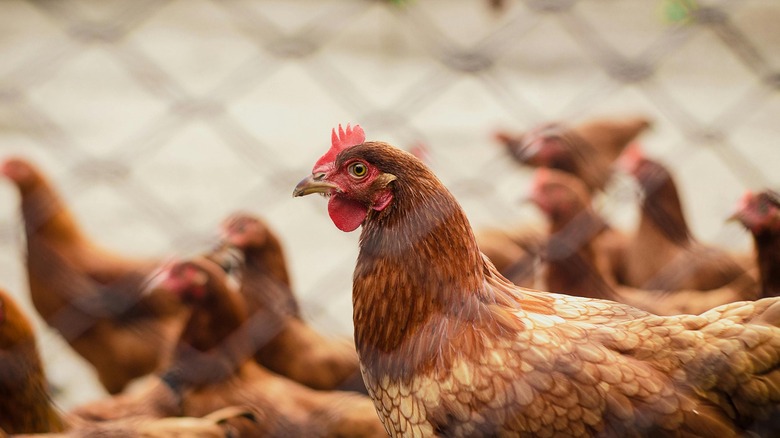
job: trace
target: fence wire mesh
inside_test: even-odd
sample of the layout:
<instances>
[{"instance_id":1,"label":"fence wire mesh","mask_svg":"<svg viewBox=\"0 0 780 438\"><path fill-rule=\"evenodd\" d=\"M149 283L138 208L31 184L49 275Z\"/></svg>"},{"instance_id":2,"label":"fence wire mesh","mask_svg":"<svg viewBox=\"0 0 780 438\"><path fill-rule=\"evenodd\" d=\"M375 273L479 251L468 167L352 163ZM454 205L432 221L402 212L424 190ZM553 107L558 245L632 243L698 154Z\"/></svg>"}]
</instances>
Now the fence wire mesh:
<instances>
[{"instance_id":1,"label":"fence wire mesh","mask_svg":"<svg viewBox=\"0 0 780 438\"><path fill-rule=\"evenodd\" d=\"M339 0L44 1L8 0L0 5L0 153L28 156L49 175L86 231L99 242L126 254L153 256L192 254L209 247L219 221L234 210L250 210L266 218L285 243L296 291L308 320L325 333L351 334L351 279L359 235L337 232L327 217L324 202L291 199L291 190L328 146L330 129L339 123L361 123L370 139L381 139L406 148L421 143L427 146L430 165L463 205L476 229L539 220L536 210L518 203L531 173L513 163L491 135L499 127L518 131L548 120L581 120L596 114L643 113L656 121L653 130L640 138L649 154L665 162L677 177L692 228L700 239L730 248L750 249L746 231L722 221L745 188L780 187L777 135L780 110L780 7L775 0L712 1L638 0L531 0L506 2L425 0L398 2ZM66 408L103 395L86 363L75 356L59 336L36 319L49 378L59 390L56 400ZM0 184L0 282L32 313L23 261L24 241L17 194L10 184ZM606 195L614 204L615 221L631 230L636 204L619 184Z\"/></svg>"}]
</instances>

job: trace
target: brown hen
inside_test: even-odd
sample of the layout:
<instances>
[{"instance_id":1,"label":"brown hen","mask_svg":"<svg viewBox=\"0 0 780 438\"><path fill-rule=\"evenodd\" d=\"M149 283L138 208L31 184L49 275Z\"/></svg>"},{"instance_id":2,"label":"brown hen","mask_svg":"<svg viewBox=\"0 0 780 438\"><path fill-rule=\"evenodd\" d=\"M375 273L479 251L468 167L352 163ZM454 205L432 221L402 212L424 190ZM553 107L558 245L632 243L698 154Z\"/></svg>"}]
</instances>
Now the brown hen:
<instances>
[{"instance_id":1,"label":"brown hen","mask_svg":"<svg viewBox=\"0 0 780 438\"><path fill-rule=\"evenodd\" d=\"M549 167L570 173L585 181L590 191L603 190L612 175L612 164L626 146L650 126L651 122L645 117L636 116L595 118L573 125L557 122L542 124L521 135L514 135L502 132L497 134L497 139L506 146L511 156L519 163L536 167ZM538 272L537 262L540 256L538 243L542 240L540 231L533 226L523 225L507 229L479 230L476 235L480 249L492 260L498 270L515 284L532 287Z\"/></svg>"},{"instance_id":2,"label":"brown hen","mask_svg":"<svg viewBox=\"0 0 780 438\"><path fill-rule=\"evenodd\" d=\"M181 326L182 314L178 304L162 294L141 295L145 279L156 266L156 262L125 257L102 247L82 231L75 218L46 177L32 164L20 158L11 158L2 163L0 171L16 185L21 196L21 208L26 234L26 262L31 298L36 309L47 324L59 332L78 353L94 366L100 381L110 393L118 393L133 379L150 373L158 367L163 352L170 349Z\"/></svg>"},{"instance_id":3,"label":"brown hen","mask_svg":"<svg viewBox=\"0 0 780 438\"><path fill-rule=\"evenodd\" d=\"M497 139L505 145L513 158L519 163L536 167L547 167L554 168L574 174L585 182L591 191L604 189L612 173L612 163L629 143L651 126L651 121L642 115L630 117L607 117L590 119L574 125L558 122L551 122L540 125L520 135L516 135L500 132L496 135Z\"/></svg>"},{"instance_id":4,"label":"brown hen","mask_svg":"<svg viewBox=\"0 0 780 438\"><path fill-rule=\"evenodd\" d=\"M621 232L611 227L601 216L596 213L591 204L591 197L584 182L574 175L552 169L538 169L532 186L531 199L544 213L550 225L547 239L545 243L544 257L546 269L544 286L545 290L593 298L615 299L613 288L616 266L622 263L627 237Z\"/></svg>"},{"instance_id":5,"label":"brown hen","mask_svg":"<svg viewBox=\"0 0 780 438\"><path fill-rule=\"evenodd\" d=\"M165 418L157 413L151 415L149 405L142 409L141 404L148 404L148 400L138 403L138 408L132 413L124 412L123 416L115 412L108 422L106 417L95 421L73 413L63 414L54 406L48 393L43 366L37 351L36 341L31 324L18 306L5 291L0 290L0 436L9 433L16 437L35 436L66 437L183 437L231 437L231 423L249 415L246 409L232 407L198 418L185 417Z\"/></svg>"},{"instance_id":6,"label":"brown hen","mask_svg":"<svg viewBox=\"0 0 780 438\"><path fill-rule=\"evenodd\" d=\"M384 436L384 431L370 400L365 396L352 392L314 390L269 371L252 360L253 344L251 332L265 327L261 316L255 315L247 319L247 307L240 293L231 289L221 267L204 257L176 263L167 270L161 288L175 294L193 309L177 346L172 366L163 376L163 381L181 395L182 414L197 417L226 406L241 405L249 407L257 418L257 422L241 430L249 436L276 437L301 436L348 437L369 437Z\"/></svg>"},{"instance_id":7,"label":"brown hen","mask_svg":"<svg viewBox=\"0 0 780 438\"><path fill-rule=\"evenodd\" d=\"M505 280L478 250L469 222L454 197L421 161L383 142L367 142L360 127L334 130L331 149L316 162L312 173L293 190L296 197L318 192L328 195L328 213L339 230L352 231L363 225L353 287L355 339L366 385L389 434L399 436L737 436L771 422L780 402L780 298L724 305L698 316L659 317L623 304L519 288Z\"/></svg>"},{"instance_id":8,"label":"brown hen","mask_svg":"<svg viewBox=\"0 0 780 438\"><path fill-rule=\"evenodd\" d=\"M241 285L240 290L246 302L249 316L264 320L265 330L255 330L251 333L256 347L255 359L266 368L315 389L334 389L351 390L367 393L359 371L359 364L352 340L325 336L306 323L302 317L298 303L291 286L281 242L264 221L255 216L245 213L235 213L225 220L221 228L223 247L210 257L217 260L231 257L225 251L234 249L240 252L243 260L238 273Z\"/></svg>"},{"instance_id":9,"label":"brown hen","mask_svg":"<svg viewBox=\"0 0 780 438\"><path fill-rule=\"evenodd\" d=\"M572 175L560 171L539 169L534 181L533 200L546 214L551 226L551 235L548 240L546 254L546 290L594 298L614 300L660 315L698 314L722 304L759 298L757 283L749 276L743 276L726 286L717 289L705 291L693 290L649 291L618 284L615 278L615 267L620 267L625 249L626 236L610 227L607 223L591 206L591 198L584 183Z\"/></svg>"},{"instance_id":10,"label":"brown hen","mask_svg":"<svg viewBox=\"0 0 780 438\"><path fill-rule=\"evenodd\" d=\"M688 225L674 178L668 169L660 162L644 156L638 145L634 145L621 156L620 164L635 177L643 197L638 227L627 248L625 270L619 277L620 282L633 287L656 290L710 290L726 286L748 274L746 267L730 254L719 248L699 242L693 235Z\"/></svg>"},{"instance_id":11,"label":"brown hen","mask_svg":"<svg viewBox=\"0 0 780 438\"><path fill-rule=\"evenodd\" d=\"M754 241L756 263L759 269L759 275L761 286L761 295L766 296L780 296L780 194L771 190L766 190L756 194L748 192L743 196L733 217L738 220L750 231Z\"/></svg>"}]
</instances>

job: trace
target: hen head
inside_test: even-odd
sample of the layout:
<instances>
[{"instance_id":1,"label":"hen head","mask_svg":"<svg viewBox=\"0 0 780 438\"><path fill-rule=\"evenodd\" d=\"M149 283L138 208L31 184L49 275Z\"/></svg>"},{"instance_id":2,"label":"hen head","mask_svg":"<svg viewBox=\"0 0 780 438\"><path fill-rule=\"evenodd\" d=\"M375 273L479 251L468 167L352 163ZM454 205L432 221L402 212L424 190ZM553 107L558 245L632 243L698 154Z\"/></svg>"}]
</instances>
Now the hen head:
<instances>
[{"instance_id":1,"label":"hen head","mask_svg":"<svg viewBox=\"0 0 780 438\"><path fill-rule=\"evenodd\" d=\"M303 179L295 188L293 196L303 196L313 193L319 193L329 198L328 211L333 223L341 230L347 232L356 230L365 220L371 211L383 211L393 202L393 193L391 184L396 178L393 174L383 172L377 164L358 154L349 154L353 148L365 144L365 134L358 125L344 129L339 125L338 134L335 128L332 133L332 144L330 150L317 161L310 176Z\"/></svg>"},{"instance_id":2,"label":"hen head","mask_svg":"<svg viewBox=\"0 0 780 438\"><path fill-rule=\"evenodd\" d=\"M588 189L580 179L568 173L551 169L542 168L536 171L531 190L530 199L545 215L552 219L570 220L579 212L589 207L590 199Z\"/></svg>"},{"instance_id":3,"label":"hen head","mask_svg":"<svg viewBox=\"0 0 780 438\"><path fill-rule=\"evenodd\" d=\"M265 246L269 238L269 230L267 225L259 218L248 213L240 212L231 215L221 224L220 231L220 237L223 242L240 249L257 248Z\"/></svg>"},{"instance_id":4,"label":"hen head","mask_svg":"<svg viewBox=\"0 0 780 438\"><path fill-rule=\"evenodd\" d=\"M528 131L519 136L514 136L501 132L496 134L497 140L503 143L514 157L518 160L529 165L537 167L552 167L572 172L575 167L568 142L564 135L566 129L562 124L555 122L543 124Z\"/></svg>"},{"instance_id":5,"label":"hen head","mask_svg":"<svg viewBox=\"0 0 780 438\"><path fill-rule=\"evenodd\" d=\"M747 191L740 200L735 213L731 217L737 219L748 229L754 233L761 233L767 231L780 231L780 193L769 190L756 194Z\"/></svg>"},{"instance_id":6,"label":"hen head","mask_svg":"<svg viewBox=\"0 0 780 438\"><path fill-rule=\"evenodd\" d=\"M633 143L626 148L617 161L616 165L625 172L633 177L642 187L644 191L650 192L668 182L672 177L668 170L661 163L647 157L638 143Z\"/></svg>"},{"instance_id":7,"label":"hen head","mask_svg":"<svg viewBox=\"0 0 780 438\"><path fill-rule=\"evenodd\" d=\"M158 287L177 296L182 302L189 303L196 303L204 300L208 291L208 284L211 278L210 273L203 268L202 263L191 260L189 261L174 261L162 270Z\"/></svg>"},{"instance_id":8,"label":"hen head","mask_svg":"<svg viewBox=\"0 0 780 438\"><path fill-rule=\"evenodd\" d=\"M12 157L3 161L0 165L0 173L9 179L22 190L28 190L36 187L41 180L40 174L37 170L31 163L24 159L16 157Z\"/></svg>"}]
</instances>

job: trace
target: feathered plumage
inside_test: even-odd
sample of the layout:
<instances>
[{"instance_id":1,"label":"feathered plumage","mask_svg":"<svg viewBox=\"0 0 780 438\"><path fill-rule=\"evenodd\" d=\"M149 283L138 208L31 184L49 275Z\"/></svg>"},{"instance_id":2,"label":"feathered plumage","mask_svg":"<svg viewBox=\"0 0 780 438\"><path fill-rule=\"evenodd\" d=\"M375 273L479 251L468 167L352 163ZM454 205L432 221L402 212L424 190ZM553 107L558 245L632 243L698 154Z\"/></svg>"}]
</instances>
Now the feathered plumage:
<instances>
[{"instance_id":1,"label":"feathered plumage","mask_svg":"<svg viewBox=\"0 0 780 438\"><path fill-rule=\"evenodd\" d=\"M31 298L35 308L48 325L57 330L78 353L94 366L100 381L110 393L118 393L133 379L153 372L160 364L165 351L169 351L180 329L183 315L177 303L159 294L142 294L147 277L157 266L157 261L128 257L109 250L93 241L81 228L72 213L43 173L31 163L21 158L12 158L3 162L0 171L16 185L21 196L21 209L26 235L26 264Z\"/></svg>"}]
</instances>

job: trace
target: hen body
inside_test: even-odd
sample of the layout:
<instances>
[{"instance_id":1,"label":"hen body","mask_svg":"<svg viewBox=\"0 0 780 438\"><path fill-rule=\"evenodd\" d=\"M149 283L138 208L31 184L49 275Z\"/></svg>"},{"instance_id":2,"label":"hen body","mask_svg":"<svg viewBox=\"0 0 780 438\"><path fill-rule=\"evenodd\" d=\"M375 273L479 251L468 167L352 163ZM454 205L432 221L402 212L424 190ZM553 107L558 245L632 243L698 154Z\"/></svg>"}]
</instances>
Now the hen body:
<instances>
[{"instance_id":1,"label":"hen body","mask_svg":"<svg viewBox=\"0 0 780 438\"><path fill-rule=\"evenodd\" d=\"M453 196L421 162L385 143L359 141L321 158L310 177L296 186L295 195L323 192L331 195L329 212L341 229L343 206L366 209L353 285L355 340L366 385L388 433L396 436L736 436L768 419L780 402L778 386L780 353L780 301L774 299L728 304L698 316L659 317L623 304L604 300L581 298L520 288L507 281L478 250L468 220ZM353 183L356 162L368 168L366 182Z\"/></svg>"}]
</instances>

